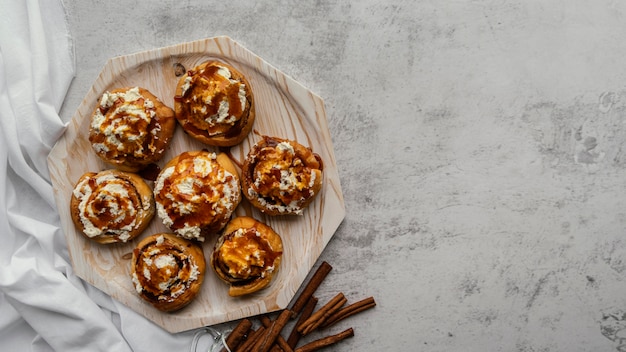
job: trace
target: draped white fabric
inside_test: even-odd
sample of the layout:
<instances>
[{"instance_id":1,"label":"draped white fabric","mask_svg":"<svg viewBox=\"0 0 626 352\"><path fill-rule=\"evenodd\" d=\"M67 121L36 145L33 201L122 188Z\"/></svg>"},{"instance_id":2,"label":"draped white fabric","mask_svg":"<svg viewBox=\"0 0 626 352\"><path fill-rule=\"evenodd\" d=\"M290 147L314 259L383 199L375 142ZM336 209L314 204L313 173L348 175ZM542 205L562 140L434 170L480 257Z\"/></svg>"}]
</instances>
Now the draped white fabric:
<instances>
[{"instance_id":1,"label":"draped white fabric","mask_svg":"<svg viewBox=\"0 0 626 352\"><path fill-rule=\"evenodd\" d=\"M72 270L63 233L61 229L47 167L47 155L65 128L58 114L75 72L71 35L62 3L57 0L0 0L0 239L0 346L3 351L85 351L180 350L189 345L194 331L174 335L170 334L76 277Z\"/></svg>"}]
</instances>

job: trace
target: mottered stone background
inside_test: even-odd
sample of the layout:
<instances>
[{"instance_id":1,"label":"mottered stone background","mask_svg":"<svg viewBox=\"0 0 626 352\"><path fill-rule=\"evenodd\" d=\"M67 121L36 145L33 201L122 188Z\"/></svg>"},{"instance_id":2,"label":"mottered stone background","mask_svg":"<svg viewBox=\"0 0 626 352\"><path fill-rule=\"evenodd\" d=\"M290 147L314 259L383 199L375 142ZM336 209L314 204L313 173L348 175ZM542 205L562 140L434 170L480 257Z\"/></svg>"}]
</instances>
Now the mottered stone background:
<instances>
[{"instance_id":1,"label":"mottered stone background","mask_svg":"<svg viewBox=\"0 0 626 352\"><path fill-rule=\"evenodd\" d=\"M342 290L351 301L374 295L379 306L341 324L336 330L353 326L357 336L330 350L361 351L626 351L626 4L619 1L462 1L410 0L227 2L196 0L129 3L125 1L65 0L76 54L77 73L61 114L68 121L108 58L217 35L228 35L324 98L348 214L321 257L335 267L317 294L324 301Z\"/></svg>"}]
</instances>

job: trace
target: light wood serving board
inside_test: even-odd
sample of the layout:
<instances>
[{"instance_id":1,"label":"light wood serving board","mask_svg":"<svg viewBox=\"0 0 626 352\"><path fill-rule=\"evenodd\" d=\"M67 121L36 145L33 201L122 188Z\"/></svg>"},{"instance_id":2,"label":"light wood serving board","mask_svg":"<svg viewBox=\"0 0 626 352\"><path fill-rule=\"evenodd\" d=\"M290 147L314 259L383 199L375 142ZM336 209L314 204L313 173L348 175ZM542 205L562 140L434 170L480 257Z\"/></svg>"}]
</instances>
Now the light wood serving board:
<instances>
[{"instance_id":1,"label":"light wood serving board","mask_svg":"<svg viewBox=\"0 0 626 352\"><path fill-rule=\"evenodd\" d=\"M59 213L73 267L79 277L171 332L177 332L238 319L286 308L345 216L345 209L323 100L307 89L228 37L215 37L110 59L106 64L74 115L65 132L52 150L48 158L49 169ZM175 72L178 64L190 69L208 59L217 59L234 66L248 78L255 97L256 115L254 130L243 143L230 149L230 155L240 166L250 148L265 135L297 140L320 155L324 163L324 182L322 191L302 216L285 216L271 217L263 215L244 199L235 214L251 216L272 226L283 237L284 255L279 272L269 288L243 298L228 297L227 288L208 266L201 293L190 305L175 313L164 313L155 309L137 295L130 278L130 255L137 242L149 234L168 231L156 215L143 235L126 244L102 245L88 240L77 232L71 220L69 206L72 190L79 177L86 172L95 172L110 168L95 155L88 140L88 134L91 114L100 97L105 91L120 87L139 86L148 89L171 108L177 79ZM216 149L193 140L178 127L165 157L157 164L161 167L174 156L187 150ZM209 237L203 244L205 258L209 258L215 239Z\"/></svg>"}]
</instances>

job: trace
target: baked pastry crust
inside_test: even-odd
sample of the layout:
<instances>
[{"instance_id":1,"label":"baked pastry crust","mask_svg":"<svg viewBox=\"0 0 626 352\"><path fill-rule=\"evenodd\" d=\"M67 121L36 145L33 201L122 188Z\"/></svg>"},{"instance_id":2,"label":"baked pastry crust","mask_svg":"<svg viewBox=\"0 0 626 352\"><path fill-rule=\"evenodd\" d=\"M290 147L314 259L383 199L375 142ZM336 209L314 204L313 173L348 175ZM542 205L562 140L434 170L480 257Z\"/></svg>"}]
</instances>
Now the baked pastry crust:
<instances>
[{"instance_id":1,"label":"baked pastry crust","mask_svg":"<svg viewBox=\"0 0 626 352\"><path fill-rule=\"evenodd\" d=\"M98 173L90 172L83 174L76 183L70 202L70 211L72 220L79 231L88 239L104 244L127 242L142 233L149 224L155 213L155 205L151 189L142 178L135 174L116 170L106 170Z\"/></svg>"},{"instance_id":2,"label":"baked pastry crust","mask_svg":"<svg viewBox=\"0 0 626 352\"><path fill-rule=\"evenodd\" d=\"M273 137L266 136L249 151L242 168L242 191L251 204L268 215L293 215L302 214L304 209L309 205L321 190L323 178L323 166L321 158L310 149L294 141Z\"/></svg>"},{"instance_id":3,"label":"baked pastry crust","mask_svg":"<svg viewBox=\"0 0 626 352\"><path fill-rule=\"evenodd\" d=\"M268 286L278 271L282 259L283 249L282 239L271 227L250 217L243 216L234 218L227 224L216 243L210 259L210 265L220 279L229 284L229 295L235 297L249 294L260 290Z\"/></svg>"},{"instance_id":4,"label":"baked pastry crust","mask_svg":"<svg viewBox=\"0 0 626 352\"><path fill-rule=\"evenodd\" d=\"M105 92L93 112L90 127L89 140L95 153L104 161L118 169L125 171L136 172L151 164L160 160L171 140L176 127L176 121L173 110L164 104L148 90L138 87L126 87Z\"/></svg>"},{"instance_id":5,"label":"baked pastry crust","mask_svg":"<svg viewBox=\"0 0 626 352\"><path fill-rule=\"evenodd\" d=\"M214 146L232 146L238 144L245 139L252 129L255 117L255 110L254 99L251 87L246 77L233 67L222 62L214 61L207 61L190 70L180 78L175 91L174 104L175 116L184 130L192 137L206 144Z\"/></svg>"},{"instance_id":6,"label":"baked pastry crust","mask_svg":"<svg viewBox=\"0 0 626 352\"><path fill-rule=\"evenodd\" d=\"M240 180L235 166L225 153L217 154L203 150L185 152L170 160L159 174L155 183L154 194L158 215L166 226L179 236L189 239L204 241L205 236L219 232L227 223L241 199Z\"/></svg>"},{"instance_id":7,"label":"baked pastry crust","mask_svg":"<svg viewBox=\"0 0 626 352\"><path fill-rule=\"evenodd\" d=\"M161 311L170 312L178 310L191 303L200 291L204 280L206 264L202 248L198 244L167 233L150 235L139 242L133 252L131 264L131 279L136 291L142 298Z\"/></svg>"}]
</instances>

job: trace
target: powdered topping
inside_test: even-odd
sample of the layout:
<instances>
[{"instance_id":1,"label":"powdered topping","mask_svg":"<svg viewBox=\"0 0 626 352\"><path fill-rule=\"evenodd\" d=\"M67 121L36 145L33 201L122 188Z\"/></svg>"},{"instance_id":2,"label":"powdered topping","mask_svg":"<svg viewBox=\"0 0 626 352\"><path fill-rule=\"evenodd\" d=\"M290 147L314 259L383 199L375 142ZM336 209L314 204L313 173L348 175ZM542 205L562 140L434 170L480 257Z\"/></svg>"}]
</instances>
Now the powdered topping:
<instances>
[{"instance_id":1,"label":"powdered topping","mask_svg":"<svg viewBox=\"0 0 626 352\"><path fill-rule=\"evenodd\" d=\"M287 153L291 155L295 155L295 151L293 147L290 143L286 141L281 141L283 142L278 143L276 147L276 149L283 153Z\"/></svg>"},{"instance_id":2,"label":"powdered topping","mask_svg":"<svg viewBox=\"0 0 626 352\"><path fill-rule=\"evenodd\" d=\"M181 85L181 96L179 100L185 105L185 110L188 115L187 122L199 130L207 132L211 136L225 133L229 129L235 126L240 119L245 118L247 99L247 87L243 81L234 77L233 73L227 68L216 63L212 63L199 70L188 72Z\"/></svg>"},{"instance_id":3,"label":"powdered topping","mask_svg":"<svg viewBox=\"0 0 626 352\"><path fill-rule=\"evenodd\" d=\"M193 258L187 255L180 248L160 235L155 242L151 242L148 246L141 248L136 251L135 268L132 278L136 291L152 297L159 301L165 301L170 302L185 292L193 282L198 280L200 274L198 266Z\"/></svg>"},{"instance_id":4,"label":"powdered topping","mask_svg":"<svg viewBox=\"0 0 626 352\"><path fill-rule=\"evenodd\" d=\"M83 177L73 190L73 195L78 201L78 216L83 227L83 232L90 238L101 236L116 236L120 241L125 242L131 237L130 232L137 229L141 224L137 219L144 216L143 212L150 208L150 199L143 199L129 180L110 173L101 173Z\"/></svg>"},{"instance_id":5,"label":"powdered topping","mask_svg":"<svg viewBox=\"0 0 626 352\"><path fill-rule=\"evenodd\" d=\"M106 92L102 95L98 107L93 114L90 127L90 139L96 153L108 159L124 156L131 156L135 158L141 158L155 152L156 148L153 141L161 127L156 119L156 110L154 102L147 98L142 96L138 87L134 87L124 92Z\"/></svg>"},{"instance_id":6,"label":"powdered topping","mask_svg":"<svg viewBox=\"0 0 626 352\"><path fill-rule=\"evenodd\" d=\"M255 228L244 229L240 228L228 234L224 235L213 254L216 265L218 265L222 272L235 281L241 281L250 280L256 278L262 278L274 271L274 260L283 253L273 248L267 238Z\"/></svg>"},{"instance_id":7,"label":"powdered topping","mask_svg":"<svg viewBox=\"0 0 626 352\"><path fill-rule=\"evenodd\" d=\"M184 96L187 92L190 87L191 87L192 78L193 77L188 75L188 76L185 77L183 85L181 87L181 94Z\"/></svg>"},{"instance_id":8,"label":"powdered topping","mask_svg":"<svg viewBox=\"0 0 626 352\"><path fill-rule=\"evenodd\" d=\"M308 166L289 141L272 141L272 143L258 145L251 154L249 161L252 165L248 172L249 182L248 187L245 191L249 197L256 199L265 208L283 213L301 214L303 205L307 200L315 195L313 189L320 170Z\"/></svg>"},{"instance_id":9,"label":"powdered topping","mask_svg":"<svg viewBox=\"0 0 626 352\"><path fill-rule=\"evenodd\" d=\"M157 208L157 213L165 225L181 237L204 241L203 230L208 229L216 231L222 228L223 222L230 217L240 198L240 192L237 178L218 163L214 153L202 152L196 155L185 153L181 154L176 165L169 167L162 171L156 181L154 191Z\"/></svg>"}]
</instances>

